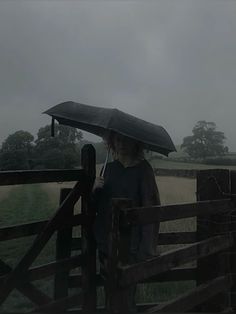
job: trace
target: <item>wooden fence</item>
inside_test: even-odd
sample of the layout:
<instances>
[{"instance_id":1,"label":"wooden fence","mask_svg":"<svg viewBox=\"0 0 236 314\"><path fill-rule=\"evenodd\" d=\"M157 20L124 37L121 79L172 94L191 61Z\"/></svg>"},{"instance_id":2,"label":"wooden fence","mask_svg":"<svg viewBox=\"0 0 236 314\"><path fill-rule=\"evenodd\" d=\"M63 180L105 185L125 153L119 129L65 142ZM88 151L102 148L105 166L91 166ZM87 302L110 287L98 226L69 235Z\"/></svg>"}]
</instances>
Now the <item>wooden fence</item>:
<instances>
[{"instance_id":1,"label":"wooden fence","mask_svg":"<svg viewBox=\"0 0 236 314\"><path fill-rule=\"evenodd\" d=\"M236 173L226 170L206 170L197 172L197 202L174 205L145 207L141 208L130 208L126 200L113 200L113 225L110 243L111 248L108 265L110 265L109 273L113 274L111 280L107 282L110 293L110 300L112 308L118 308L120 313L127 312L127 298L123 297L130 286L142 282L154 282L173 281L194 280L197 284L195 288L176 298L161 304L146 305L146 310L142 313L187 312L232 312L235 308L235 277L234 273L235 249L235 225L234 220L235 210L234 193ZM150 224L158 221L163 222L191 217L197 217L197 232L160 233L159 238L159 245L178 244L184 245L178 248L170 250L156 257L131 265L127 263L128 249L132 226ZM196 267L187 267L183 265L195 261Z\"/></svg>"},{"instance_id":2,"label":"wooden fence","mask_svg":"<svg viewBox=\"0 0 236 314\"><path fill-rule=\"evenodd\" d=\"M70 309L70 312L96 313L102 310L97 307L97 286L106 285L109 292L108 296L111 307L111 313L128 313L125 295L129 286L139 283L145 283L186 281L190 280L196 282L196 288L172 300L161 304L146 304L138 305L138 311L145 313L178 312L229 312L236 309L235 253L236 249L235 240L235 210L236 172L225 170L206 170L197 172L197 202L173 205L132 208L129 200L114 199L112 210L112 223L109 241L110 247L108 262L109 275L104 283L96 269L96 248L92 230L93 223L95 216L95 210L89 205L89 198L95 174L95 153L92 145L86 145L82 150L82 168L78 170L0 172L0 185L25 184L48 182L77 181L73 189L62 189L60 199L60 205L58 209L50 220L23 224L0 229L0 242L28 236L36 235L35 241L13 270L0 258L0 304L3 304L13 289L17 289L34 303L34 312L65 312ZM167 251L153 258L133 264L128 263L128 250L132 226L166 221L197 217L197 232L159 233L159 245L181 244L178 248ZM35 260L54 233L57 234L55 261L41 266L31 266ZM50 297L35 286L33 282L54 275L54 298ZM81 225L81 238L72 238L72 227ZM81 213L75 215L73 209L80 196L82 200ZM72 294L71 288L77 288L76 293ZM194 266L185 266L191 262L195 262ZM79 270L71 275L73 269Z\"/></svg>"}]
</instances>

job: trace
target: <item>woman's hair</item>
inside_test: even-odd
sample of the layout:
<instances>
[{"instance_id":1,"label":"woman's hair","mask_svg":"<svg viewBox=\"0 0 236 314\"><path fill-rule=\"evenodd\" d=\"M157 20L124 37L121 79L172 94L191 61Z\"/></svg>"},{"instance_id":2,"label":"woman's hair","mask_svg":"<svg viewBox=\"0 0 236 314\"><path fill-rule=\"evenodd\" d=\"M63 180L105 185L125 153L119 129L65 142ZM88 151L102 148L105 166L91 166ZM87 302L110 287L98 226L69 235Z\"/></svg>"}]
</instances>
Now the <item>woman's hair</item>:
<instances>
[{"instance_id":1,"label":"woman's hair","mask_svg":"<svg viewBox=\"0 0 236 314\"><path fill-rule=\"evenodd\" d=\"M142 143L138 141L127 137L120 134L118 135L124 138L128 138L128 139L133 141L134 143L134 149L132 152L134 157L138 159L144 159L144 148ZM115 159L117 158L117 154L114 143L114 139L117 133L113 132L110 132L108 136L105 138L104 139L105 142L108 148L109 146L112 152L112 156L114 160Z\"/></svg>"}]
</instances>

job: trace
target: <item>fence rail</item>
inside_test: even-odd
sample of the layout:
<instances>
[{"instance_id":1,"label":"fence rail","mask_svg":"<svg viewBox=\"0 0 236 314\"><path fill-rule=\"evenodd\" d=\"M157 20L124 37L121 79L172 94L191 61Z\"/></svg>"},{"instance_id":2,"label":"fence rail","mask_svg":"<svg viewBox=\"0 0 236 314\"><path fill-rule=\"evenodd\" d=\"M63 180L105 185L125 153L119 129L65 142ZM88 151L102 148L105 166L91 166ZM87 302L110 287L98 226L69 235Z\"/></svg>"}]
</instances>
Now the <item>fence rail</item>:
<instances>
[{"instance_id":1,"label":"fence rail","mask_svg":"<svg viewBox=\"0 0 236 314\"><path fill-rule=\"evenodd\" d=\"M31 268L26 272L24 273L24 277L20 278L22 283L27 282L38 280L55 275L55 273L74 269L74 268L82 266L85 262L85 257L81 255L77 255L79 256L75 256L68 258L53 262L43 265ZM0 277L0 283L3 283L5 279L6 281L7 275L10 271L11 273L11 269L5 267L5 271L6 275ZM1 273L5 272L4 271L2 266L2 270Z\"/></svg>"},{"instance_id":2,"label":"fence rail","mask_svg":"<svg viewBox=\"0 0 236 314\"><path fill-rule=\"evenodd\" d=\"M179 312L184 312L189 311L195 306L206 301L217 294L230 288L233 284L231 276L227 275L228 276L223 276L215 279L207 284L203 284L199 286L191 291L171 301L158 306L155 306L147 310L146 313L155 313L174 312L172 311Z\"/></svg>"},{"instance_id":3,"label":"fence rail","mask_svg":"<svg viewBox=\"0 0 236 314\"><path fill-rule=\"evenodd\" d=\"M38 183L61 182L79 181L84 182L86 178L85 171L82 169L73 170L69 169L64 170L39 170L5 171L0 171L0 186L9 185L29 184Z\"/></svg>"},{"instance_id":4,"label":"fence rail","mask_svg":"<svg viewBox=\"0 0 236 314\"><path fill-rule=\"evenodd\" d=\"M196 216L206 216L211 214L215 214L222 213L226 214L232 211L235 207L234 202L230 199L221 199L223 200L201 201L193 203L187 203L171 205L159 206L132 208L122 209L121 223L132 225L137 225L148 224L159 221L161 222L180 219L186 218L190 218Z\"/></svg>"},{"instance_id":5,"label":"fence rail","mask_svg":"<svg viewBox=\"0 0 236 314\"><path fill-rule=\"evenodd\" d=\"M228 235L224 235L222 236L218 236L192 244L174 250L168 251L155 258L150 259L143 262L138 263L131 265L122 266L118 267L120 276L119 281L119 286L125 286L133 284L150 277L156 275L163 273L173 268L173 267L177 267L200 258L202 258L213 254L219 252L232 246L234 242L232 236Z\"/></svg>"},{"instance_id":6,"label":"fence rail","mask_svg":"<svg viewBox=\"0 0 236 314\"><path fill-rule=\"evenodd\" d=\"M43 230L50 221L48 220L43 220L39 221L16 225L0 228L0 242L3 241L16 239L29 236L36 235ZM61 230L70 227L89 224L90 218L91 217L85 217L87 216L81 214L77 214L75 215L74 215L68 219L62 224L57 225L55 229L57 230Z\"/></svg>"}]
</instances>

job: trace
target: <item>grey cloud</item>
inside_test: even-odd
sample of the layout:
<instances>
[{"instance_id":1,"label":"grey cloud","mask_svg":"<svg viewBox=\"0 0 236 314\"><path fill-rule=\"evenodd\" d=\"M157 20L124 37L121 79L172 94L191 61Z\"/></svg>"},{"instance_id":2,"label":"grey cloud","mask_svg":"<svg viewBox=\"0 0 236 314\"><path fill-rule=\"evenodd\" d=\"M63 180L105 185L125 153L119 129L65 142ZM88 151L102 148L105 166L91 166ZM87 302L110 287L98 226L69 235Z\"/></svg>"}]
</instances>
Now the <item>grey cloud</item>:
<instances>
[{"instance_id":1,"label":"grey cloud","mask_svg":"<svg viewBox=\"0 0 236 314\"><path fill-rule=\"evenodd\" d=\"M236 2L215 0L164 0L162 1L15 1L0 2L0 40L1 44L0 59L0 107L4 121L9 121L5 127L1 126L1 141L15 129L27 129L35 134L40 127L51 121L40 112L61 101L72 100L100 106L116 107L155 123L164 125L172 136L177 145L183 137L190 134L193 126L200 118L216 122L217 126L227 135L229 146L236 150L236 142L233 131L234 125L233 116L235 116L236 50L235 32L236 28Z\"/></svg>"}]
</instances>

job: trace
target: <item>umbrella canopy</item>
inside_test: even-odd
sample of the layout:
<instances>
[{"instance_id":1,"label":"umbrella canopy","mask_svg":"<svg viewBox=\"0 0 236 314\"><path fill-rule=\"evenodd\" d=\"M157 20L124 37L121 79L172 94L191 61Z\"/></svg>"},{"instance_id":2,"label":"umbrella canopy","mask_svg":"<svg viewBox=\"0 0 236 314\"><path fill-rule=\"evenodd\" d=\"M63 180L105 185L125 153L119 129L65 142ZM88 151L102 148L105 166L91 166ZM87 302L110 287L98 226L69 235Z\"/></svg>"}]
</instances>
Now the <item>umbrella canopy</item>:
<instances>
[{"instance_id":1,"label":"umbrella canopy","mask_svg":"<svg viewBox=\"0 0 236 314\"><path fill-rule=\"evenodd\" d=\"M143 143L145 148L162 154L168 156L169 153L176 150L174 145L169 135L163 127L148 122L116 109L105 108L87 105L70 101L59 104L43 112L49 115L54 119L55 119L61 124L72 126L102 137L106 136L109 131L113 131Z\"/></svg>"}]
</instances>

